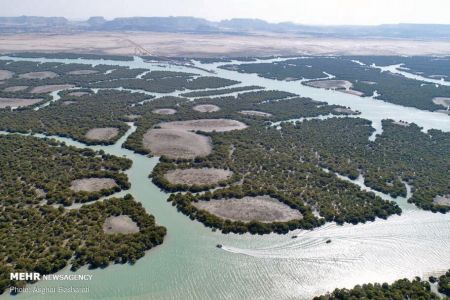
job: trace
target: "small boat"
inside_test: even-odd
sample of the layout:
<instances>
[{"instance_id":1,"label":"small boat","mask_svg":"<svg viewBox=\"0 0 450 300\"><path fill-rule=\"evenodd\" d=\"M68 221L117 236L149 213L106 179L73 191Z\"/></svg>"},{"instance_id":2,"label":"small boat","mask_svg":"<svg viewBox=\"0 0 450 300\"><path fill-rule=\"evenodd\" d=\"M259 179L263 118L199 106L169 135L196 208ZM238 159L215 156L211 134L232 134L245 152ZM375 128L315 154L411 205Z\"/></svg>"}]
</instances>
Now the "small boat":
<instances>
[{"instance_id":1,"label":"small boat","mask_svg":"<svg viewBox=\"0 0 450 300\"><path fill-rule=\"evenodd\" d=\"M325 242L328 244L331 243L331 239L329 239Z\"/></svg>"},{"instance_id":2,"label":"small boat","mask_svg":"<svg viewBox=\"0 0 450 300\"><path fill-rule=\"evenodd\" d=\"M294 239L297 238L297 235L294 235L290 238Z\"/></svg>"},{"instance_id":3,"label":"small boat","mask_svg":"<svg viewBox=\"0 0 450 300\"><path fill-rule=\"evenodd\" d=\"M222 244L217 244L216 247L220 249L221 247L222 249Z\"/></svg>"}]
</instances>

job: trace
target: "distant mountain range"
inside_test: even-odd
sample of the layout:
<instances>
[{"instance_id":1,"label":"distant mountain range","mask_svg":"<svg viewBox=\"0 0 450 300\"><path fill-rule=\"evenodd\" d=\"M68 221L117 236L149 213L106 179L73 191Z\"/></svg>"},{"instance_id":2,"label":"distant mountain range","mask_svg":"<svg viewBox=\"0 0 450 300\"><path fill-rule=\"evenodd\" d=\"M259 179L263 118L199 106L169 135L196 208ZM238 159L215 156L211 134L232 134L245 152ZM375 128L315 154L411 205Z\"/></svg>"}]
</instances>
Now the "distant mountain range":
<instances>
[{"instance_id":1,"label":"distant mountain range","mask_svg":"<svg viewBox=\"0 0 450 300\"><path fill-rule=\"evenodd\" d=\"M277 23L271 23L257 19L232 19L215 22L193 17L142 17L116 18L112 20L107 20L102 17L92 17L84 21L77 21L69 20L63 17L45 17L22 16L18 17L0 17L0 33L22 33L33 32L64 33L90 31L141 31L194 33L205 34L212 33L235 34L276 33L291 34L301 36L358 38L378 38L437 39L450 39L450 24L395 24L372 26L316 26L302 25L289 22Z\"/></svg>"}]
</instances>

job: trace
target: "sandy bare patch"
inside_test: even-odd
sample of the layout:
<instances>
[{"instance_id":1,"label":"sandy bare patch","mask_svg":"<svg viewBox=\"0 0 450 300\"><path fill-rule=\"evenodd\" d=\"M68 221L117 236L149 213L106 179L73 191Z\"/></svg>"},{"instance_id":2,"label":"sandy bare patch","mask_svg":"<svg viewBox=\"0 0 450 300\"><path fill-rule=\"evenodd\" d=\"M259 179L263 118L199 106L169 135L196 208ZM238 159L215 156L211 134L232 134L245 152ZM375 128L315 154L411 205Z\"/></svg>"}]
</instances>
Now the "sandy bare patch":
<instances>
[{"instance_id":1,"label":"sandy bare patch","mask_svg":"<svg viewBox=\"0 0 450 300\"><path fill-rule=\"evenodd\" d=\"M45 71L41 72L32 72L26 73L19 75L20 78L27 79L39 79L54 78L58 76L59 75L55 73L50 71Z\"/></svg>"},{"instance_id":2,"label":"sandy bare patch","mask_svg":"<svg viewBox=\"0 0 450 300\"><path fill-rule=\"evenodd\" d=\"M450 98L440 97L436 97L434 98L433 99L433 103L437 104L435 105L439 105L443 106L448 109L450 108Z\"/></svg>"},{"instance_id":3,"label":"sandy bare patch","mask_svg":"<svg viewBox=\"0 0 450 300\"><path fill-rule=\"evenodd\" d=\"M79 91L80 92L72 92L68 93L68 96L72 96L79 97L86 95L88 95L91 93L87 92L83 92Z\"/></svg>"},{"instance_id":4,"label":"sandy bare patch","mask_svg":"<svg viewBox=\"0 0 450 300\"><path fill-rule=\"evenodd\" d=\"M210 104L205 104L201 105L197 105L193 107L193 110L204 113L207 113L219 111L221 109L218 106Z\"/></svg>"},{"instance_id":5,"label":"sandy bare patch","mask_svg":"<svg viewBox=\"0 0 450 300\"><path fill-rule=\"evenodd\" d=\"M353 86L352 83L346 80L320 80L316 81L309 81L305 83L307 85L318 88L333 89L344 89L348 90L349 89Z\"/></svg>"},{"instance_id":6,"label":"sandy bare patch","mask_svg":"<svg viewBox=\"0 0 450 300\"><path fill-rule=\"evenodd\" d=\"M76 101L64 101L63 100L62 105L66 106L77 103Z\"/></svg>"},{"instance_id":7,"label":"sandy bare patch","mask_svg":"<svg viewBox=\"0 0 450 300\"><path fill-rule=\"evenodd\" d=\"M335 90L346 93L358 96L361 96L365 94L359 91L353 90L352 89L353 85L350 81L344 80L318 80L316 81L311 81L305 82L306 85L318 88L321 88Z\"/></svg>"},{"instance_id":8,"label":"sandy bare patch","mask_svg":"<svg viewBox=\"0 0 450 300\"><path fill-rule=\"evenodd\" d=\"M244 110L239 112L240 114L254 116L264 117L268 117L272 116L272 114L264 112L251 110Z\"/></svg>"},{"instance_id":9,"label":"sandy bare patch","mask_svg":"<svg viewBox=\"0 0 450 300\"><path fill-rule=\"evenodd\" d=\"M171 170L167 172L164 176L171 184L190 185L212 185L228 179L232 176L233 172L224 169L208 168L200 168L202 169L194 168L187 169L181 169Z\"/></svg>"},{"instance_id":10,"label":"sandy bare patch","mask_svg":"<svg viewBox=\"0 0 450 300\"><path fill-rule=\"evenodd\" d=\"M71 183L70 189L75 192L85 191L86 192L95 192L100 191L104 189L109 189L114 187L117 186L117 185L114 179L108 178L87 178L85 179L81 179L73 180Z\"/></svg>"},{"instance_id":11,"label":"sandy bare patch","mask_svg":"<svg viewBox=\"0 0 450 300\"><path fill-rule=\"evenodd\" d=\"M0 98L0 108L11 107L22 107L29 106L42 101L44 99L31 99L13 98Z\"/></svg>"},{"instance_id":12,"label":"sandy bare patch","mask_svg":"<svg viewBox=\"0 0 450 300\"><path fill-rule=\"evenodd\" d=\"M443 196L439 196L439 195L434 198L433 201L434 204L445 206L450 206L450 193L449 195Z\"/></svg>"},{"instance_id":13,"label":"sandy bare patch","mask_svg":"<svg viewBox=\"0 0 450 300\"><path fill-rule=\"evenodd\" d=\"M162 108L160 109L156 109L152 111L153 113L163 115L171 115L176 113L177 111L174 109L166 108Z\"/></svg>"},{"instance_id":14,"label":"sandy bare patch","mask_svg":"<svg viewBox=\"0 0 450 300\"><path fill-rule=\"evenodd\" d=\"M72 88L74 87L74 85L68 84L64 84L60 85L46 85L34 87L31 91L31 93L47 93Z\"/></svg>"},{"instance_id":15,"label":"sandy bare patch","mask_svg":"<svg viewBox=\"0 0 450 300\"><path fill-rule=\"evenodd\" d=\"M66 74L70 75L86 75L98 73L98 71L94 70L73 70L75 71L71 71Z\"/></svg>"},{"instance_id":16,"label":"sandy bare patch","mask_svg":"<svg viewBox=\"0 0 450 300\"><path fill-rule=\"evenodd\" d=\"M357 114L357 112L352 110L349 108L334 108L334 111L339 113L348 114Z\"/></svg>"},{"instance_id":17,"label":"sandy bare patch","mask_svg":"<svg viewBox=\"0 0 450 300\"><path fill-rule=\"evenodd\" d=\"M295 219L300 219L303 217L301 213L276 199L266 196L258 196L256 197L245 197L241 199L234 199L236 198L205 201L201 201L193 203L196 208L205 210L221 218L236 221L242 221L246 222L253 221L258 221L267 223L274 222L286 222Z\"/></svg>"},{"instance_id":18,"label":"sandy bare patch","mask_svg":"<svg viewBox=\"0 0 450 300\"><path fill-rule=\"evenodd\" d=\"M117 234L115 233L128 234L135 233L139 232L139 228L136 223L129 216L125 215L122 215L118 216L114 216L108 217L105 221L103 225L103 231L108 234Z\"/></svg>"},{"instance_id":19,"label":"sandy bare patch","mask_svg":"<svg viewBox=\"0 0 450 300\"><path fill-rule=\"evenodd\" d=\"M155 155L160 156L164 155L170 158L182 158L189 159L210 154L212 150L211 139L208 137L183 130L175 129L149 129L143 137L143 146Z\"/></svg>"},{"instance_id":20,"label":"sandy bare patch","mask_svg":"<svg viewBox=\"0 0 450 300\"><path fill-rule=\"evenodd\" d=\"M178 121L160 123L159 126L165 129L172 129L192 131L196 131L213 132L213 131L222 132L234 130L241 130L247 128L247 125L241 122L235 120L223 119L200 119L196 120Z\"/></svg>"},{"instance_id":21,"label":"sandy bare patch","mask_svg":"<svg viewBox=\"0 0 450 300\"><path fill-rule=\"evenodd\" d=\"M169 56L242 56L301 55L382 55L450 55L450 41L445 41L375 38L324 38L300 36L292 34L279 34L259 33L254 35L212 34L168 33L160 32L81 32L60 34L50 33L26 33L2 35L0 39L0 51L4 53L21 52L59 52L130 55L135 55L136 47L135 43L148 50L154 55Z\"/></svg>"},{"instance_id":22,"label":"sandy bare patch","mask_svg":"<svg viewBox=\"0 0 450 300\"><path fill-rule=\"evenodd\" d=\"M14 74L13 72L6 70L0 70L0 80L6 80L12 78Z\"/></svg>"},{"instance_id":23,"label":"sandy bare patch","mask_svg":"<svg viewBox=\"0 0 450 300\"><path fill-rule=\"evenodd\" d=\"M26 90L29 87L27 86L12 86L8 87L2 90L5 92L17 92Z\"/></svg>"},{"instance_id":24,"label":"sandy bare patch","mask_svg":"<svg viewBox=\"0 0 450 300\"><path fill-rule=\"evenodd\" d=\"M94 128L89 130L85 135L86 138L90 140L98 140L105 141L110 140L114 138L118 135L119 131L117 128L111 127L107 127L103 128Z\"/></svg>"}]
</instances>

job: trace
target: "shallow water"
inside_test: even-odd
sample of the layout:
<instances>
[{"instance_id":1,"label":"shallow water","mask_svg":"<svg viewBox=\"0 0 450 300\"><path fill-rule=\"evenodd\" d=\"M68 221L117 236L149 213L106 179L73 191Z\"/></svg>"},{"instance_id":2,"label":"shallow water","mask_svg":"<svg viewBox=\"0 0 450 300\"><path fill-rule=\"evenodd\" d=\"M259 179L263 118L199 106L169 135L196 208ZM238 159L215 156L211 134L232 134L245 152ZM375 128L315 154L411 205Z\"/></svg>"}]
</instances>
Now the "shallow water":
<instances>
[{"instance_id":1,"label":"shallow water","mask_svg":"<svg viewBox=\"0 0 450 300\"><path fill-rule=\"evenodd\" d=\"M93 274L93 280L89 282L66 281L62 282L40 282L34 285L38 287L65 286L90 287L90 292L86 294L19 294L16 299L227 299L307 299L338 287L348 287L367 282L392 281L399 278L427 275L442 272L450 267L450 215L437 214L420 210L402 198L396 199L403 210L403 215L364 224L339 226L330 223L311 231L297 230L285 235L274 234L259 236L229 234L225 235L215 232L179 213L166 201L168 194L162 192L148 179L148 175L158 162L158 158L148 158L120 147L127 136L136 129L133 125L128 132L115 145L89 147L120 156L124 155L133 161L133 167L126 172L132 185L129 191L156 219L158 223L167 227L168 233L162 245L150 251L134 265L113 265L103 270L79 269L77 274ZM386 117L408 121L416 120L418 124L427 128L437 128L450 132L450 120L447 116L394 105L380 101L304 86L297 82L285 82L261 78L255 75L218 70L218 76L240 80L247 85L254 84L268 88L295 92L315 99L343 105L362 112L362 117L379 122ZM81 148L86 146L66 138L57 139ZM134 66L142 67L143 62L122 62ZM365 188L363 181L359 178L354 182ZM216 68L214 64L201 65L208 69ZM222 249L214 247L219 243L224 245ZM186 71L197 72L201 71L181 68ZM73 273L66 269L61 274ZM381 195L386 199L393 199L386 195ZM329 238L332 242L327 244Z\"/></svg>"}]
</instances>

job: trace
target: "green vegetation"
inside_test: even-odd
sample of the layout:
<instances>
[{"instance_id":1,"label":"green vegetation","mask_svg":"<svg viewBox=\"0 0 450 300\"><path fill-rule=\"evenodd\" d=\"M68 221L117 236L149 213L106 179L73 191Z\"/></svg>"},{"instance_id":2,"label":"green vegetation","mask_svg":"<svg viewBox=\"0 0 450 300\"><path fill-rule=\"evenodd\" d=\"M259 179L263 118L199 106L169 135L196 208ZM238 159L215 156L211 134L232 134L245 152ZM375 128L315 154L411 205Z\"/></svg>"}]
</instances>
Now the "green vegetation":
<instances>
[{"instance_id":1,"label":"green vegetation","mask_svg":"<svg viewBox=\"0 0 450 300\"><path fill-rule=\"evenodd\" d=\"M153 216L147 214L141 204L136 202L128 195L121 199L114 198L82 206L78 209L66 209L62 206L50 205L58 203L69 205L75 202L91 201L101 196L114 192L114 190L103 190L98 193L72 192L69 188L72 179L98 177L98 176L114 178L119 186L118 190L129 187L126 175L120 172L131 167L131 161L91 150L74 148L55 141L15 135L0 136L0 146L2 150L0 154L0 238L2 242L0 249L0 294L10 286L23 286L25 282L9 281L9 272L37 272L44 274L57 272L69 264L73 271L84 265L94 268L108 266L109 262L120 263L133 263L144 255L145 251L162 243L166 232L165 228L156 225ZM139 232L131 234L105 234L102 227L107 217L127 215L139 226Z\"/></svg>"},{"instance_id":2,"label":"green vegetation","mask_svg":"<svg viewBox=\"0 0 450 300\"><path fill-rule=\"evenodd\" d=\"M352 61L353 58L343 57L309 57L300 59L292 59L280 62L270 63L231 65L226 65L222 68L229 69L236 69L240 72L252 73L256 73L261 76L274 79L283 80L287 78L301 79L302 78L313 79L326 77L324 72L334 75L339 80L349 80L353 85L353 89L364 93L364 96L372 96L375 90L380 94L377 98L392 103L427 110L435 110L442 109L441 105L437 105L432 102L433 97L450 97L450 87L444 86L437 86L416 80L387 72L380 72L380 70L366 66L362 66ZM368 61L372 61L370 57L366 59Z\"/></svg>"},{"instance_id":3,"label":"green vegetation","mask_svg":"<svg viewBox=\"0 0 450 300\"><path fill-rule=\"evenodd\" d=\"M74 147L68 147L56 141L16 135L0 135L1 154L0 159L0 188L2 192L0 196L0 207L9 206L38 205L43 200L48 204L57 204L70 205L75 202L88 202L124 189L128 189L130 185L127 176L121 172L131 167L131 160L115 157L101 152L97 152L87 149L78 149ZM70 189L71 181L83 178L113 178L119 186L97 192L75 192Z\"/></svg>"},{"instance_id":4,"label":"green vegetation","mask_svg":"<svg viewBox=\"0 0 450 300\"><path fill-rule=\"evenodd\" d=\"M128 126L125 122L125 116L134 112L137 109L130 106L134 104L150 98L142 94L107 90L103 90L95 94L86 95L81 97L74 96L70 96L68 92L61 93L62 99L51 104L47 108L34 111L29 109L25 110L9 112L9 111L0 112L0 129L12 132L20 132L25 133L30 131L40 133L44 133L49 135L68 136L72 138L88 144L110 144L114 142L128 130ZM119 134L115 137L109 140L88 140L85 135L91 128L103 128L110 127L118 128ZM71 101L69 106L65 101Z\"/></svg>"},{"instance_id":5,"label":"green vegetation","mask_svg":"<svg viewBox=\"0 0 450 300\"><path fill-rule=\"evenodd\" d=\"M445 273L447 274L441 275L438 279L438 291L443 294L444 294L449 297L450 297L450 270L449 270Z\"/></svg>"},{"instance_id":6,"label":"green vegetation","mask_svg":"<svg viewBox=\"0 0 450 300\"><path fill-rule=\"evenodd\" d=\"M253 85L251 86L246 86L240 87L230 88L215 90L197 91L185 93L180 94L180 96L185 97L203 97L220 95L238 92L246 91L250 90L263 89L262 87Z\"/></svg>"},{"instance_id":7,"label":"green vegetation","mask_svg":"<svg viewBox=\"0 0 450 300\"><path fill-rule=\"evenodd\" d=\"M392 65L403 64L401 68L407 68L407 71L415 74L430 77L436 76L440 77L442 76L446 77L450 77L450 57L440 57L418 56L405 57L399 56L356 56L351 58L362 62L369 65L374 64L378 66L387 66Z\"/></svg>"},{"instance_id":8,"label":"green vegetation","mask_svg":"<svg viewBox=\"0 0 450 300\"><path fill-rule=\"evenodd\" d=\"M422 281L418 276L414 280L402 279L398 280L391 284L386 283L380 284L379 283L358 285L351 289L335 289L332 293L312 298L315 300L346 300L369 299L390 299L394 300L415 299L443 299L435 293L431 291L430 283L426 281ZM443 275L439 280L439 286L445 280L447 280L447 285L450 277L450 270L447 275Z\"/></svg>"},{"instance_id":9,"label":"green vegetation","mask_svg":"<svg viewBox=\"0 0 450 300\"><path fill-rule=\"evenodd\" d=\"M22 53L17 53L9 54L7 55L12 57L33 58L37 58L60 59L102 59L106 60L127 61L132 61L133 57L129 56L113 55L100 54L102 55L89 54L69 53L51 53L29 52L24 52Z\"/></svg>"}]
</instances>

